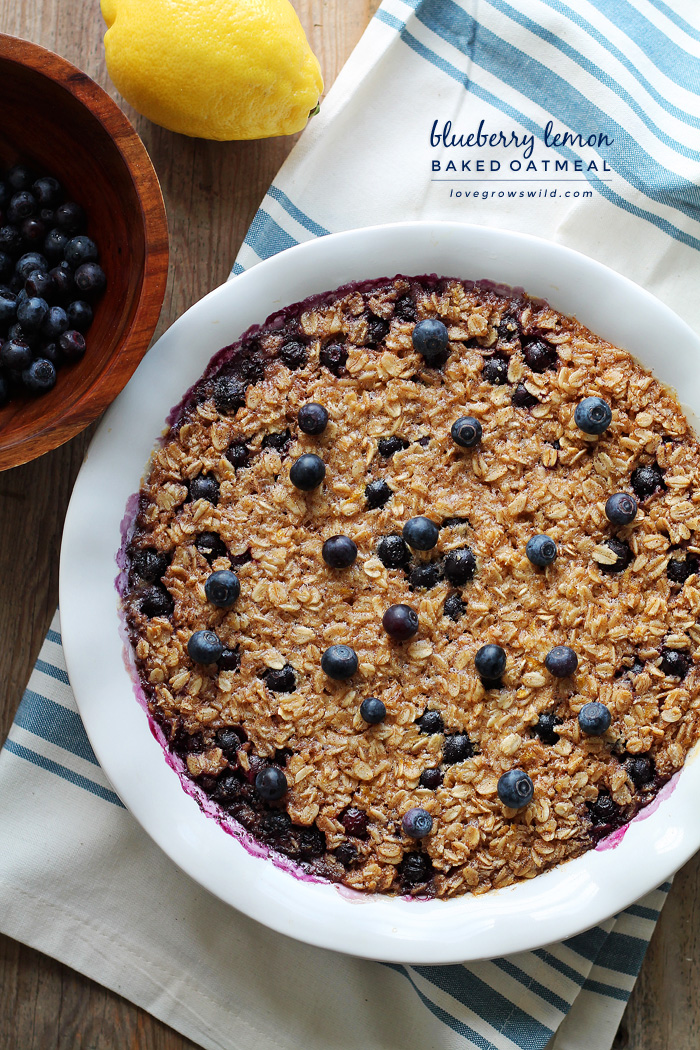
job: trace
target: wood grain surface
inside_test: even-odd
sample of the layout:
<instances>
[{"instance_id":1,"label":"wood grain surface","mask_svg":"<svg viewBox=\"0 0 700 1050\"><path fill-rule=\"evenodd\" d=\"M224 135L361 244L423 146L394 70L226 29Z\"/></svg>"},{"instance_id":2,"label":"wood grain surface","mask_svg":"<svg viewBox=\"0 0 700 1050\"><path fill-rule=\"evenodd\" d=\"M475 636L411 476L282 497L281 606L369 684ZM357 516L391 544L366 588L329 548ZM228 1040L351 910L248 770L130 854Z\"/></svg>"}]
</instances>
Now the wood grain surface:
<instances>
[{"instance_id":1,"label":"wood grain surface","mask_svg":"<svg viewBox=\"0 0 700 1050\"><path fill-rule=\"evenodd\" d=\"M91 75L121 104L143 138L160 178L169 218L171 253L168 287L157 334L161 333L188 307L225 278L257 206L293 144L292 138L225 144L193 140L171 134L136 116L117 96L106 75L102 47L103 25L97 0L0 0L0 32L21 36L55 50ZM58 552L65 509L91 430L61 448L28 465L0 474L0 740L5 738L57 601ZM195 1050L193 1044L120 997L58 963L7 938L0 938L0 1050ZM700 1043L700 1007L695 959L700 943L700 863L695 859L679 874L656 932L615 1044L619 1050L696 1050ZM378 5L378 0L293 0L320 63L328 89Z\"/></svg>"}]
</instances>

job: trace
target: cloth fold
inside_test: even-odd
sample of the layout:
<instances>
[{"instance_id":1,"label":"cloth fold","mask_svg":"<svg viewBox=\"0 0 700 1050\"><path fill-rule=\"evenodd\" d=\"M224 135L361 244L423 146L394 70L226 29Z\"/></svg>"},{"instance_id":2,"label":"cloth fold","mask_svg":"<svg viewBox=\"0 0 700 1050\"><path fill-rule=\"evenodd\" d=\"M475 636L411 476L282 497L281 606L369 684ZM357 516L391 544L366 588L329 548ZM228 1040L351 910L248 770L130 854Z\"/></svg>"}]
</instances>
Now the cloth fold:
<instances>
[{"instance_id":1,"label":"cloth fold","mask_svg":"<svg viewBox=\"0 0 700 1050\"><path fill-rule=\"evenodd\" d=\"M700 303L694 293L700 240L700 32L691 0L669 7L661 0L579 0L575 8L560 0L386 0L266 196L234 265L233 275L302 240L361 225L411 218L459 219L539 234L587 252L648 288L700 328ZM348 958L288 940L258 925L207 894L165 858L126 811L93 756L66 676L58 618L54 620L0 758L0 929L116 990L206 1048L389 1050L609 1050L669 887L668 883L614 918L575 938L530 953L464 966L428 967L390 966Z\"/></svg>"}]
</instances>

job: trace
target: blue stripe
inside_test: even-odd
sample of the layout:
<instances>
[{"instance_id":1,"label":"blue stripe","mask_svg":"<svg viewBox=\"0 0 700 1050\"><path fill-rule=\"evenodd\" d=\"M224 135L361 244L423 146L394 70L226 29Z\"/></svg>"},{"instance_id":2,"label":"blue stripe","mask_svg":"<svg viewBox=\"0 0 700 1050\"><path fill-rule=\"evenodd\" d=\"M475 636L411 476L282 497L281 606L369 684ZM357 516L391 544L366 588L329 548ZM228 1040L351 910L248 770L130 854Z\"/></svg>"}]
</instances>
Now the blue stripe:
<instances>
[{"instance_id":1,"label":"blue stripe","mask_svg":"<svg viewBox=\"0 0 700 1050\"><path fill-rule=\"evenodd\" d=\"M98 763L85 732L82 721L77 713L29 689L26 689L16 715L15 724L21 728L95 765Z\"/></svg>"},{"instance_id":2,"label":"blue stripe","mask_svg":"<svg viewBox=\"0 0 700 1050\"><path fill-rule=\"evenodd\" d=\"M58 681L70 686L70 682L66 671L58 667L39 658L36 662L35 668Z\"/></svg>"},{"instance_id":3,"label":"blue stripe","mask_svg":"<svg viewBox=\"0 0 700 1050\"><path fill-rule=\"evenodd\" d=\"M641 967L649 942L645 939L624 934L617 933L613 931L607 938L595 961L596 965L630 976L636 977Z\"/></svg>"},{"instance_id":4,"label":"blue stripe","mask_svg":"<svg viewBox=\"0 0 700 1050\"><path fill-rule=\"evenodd\" d=\"M465 966L414 966L414 971L470 1009L518 1046L526 1050L534 1045L544 1047L553 1031L542 1024L511 1000L490 987Z\"/></svg>"},{"instance_id":5,"label":"blue stripe","mask_svg":"<svg viewBox=\"0 0 700 1050\"><path fill-rule=\"evenodd\" d=\"M671 890L672 886L672 881L668 881L664 883L659 887L660 891L667 893Z\"/></svg>"},{"instance_id":6,"label":"blue stripe","mask_svg":"<svg viewBox=\"0 0 700 1050\"><path fill-rule=\"evenodd\" d=\"M279 226L275 220L266 212L261 207L255 216L245 239L244 243L253 249L260 259L267 259L299 243Z\"/></svg>"},{"instance_id":7,"label":"blue stripe","mask_svg":"<svg viewBox=\"0 0 700 1050\"><path fill-rule=\"evenodd\" d=\"M420 56L469 89L472 94L505 113L527 130L538 136L542 136L542 129L534 122L518 111L484 89L469 81L467 75L441 58L405 30L401 34L402 41ZM600 194L622 209L652 224L676 240L696 250L700 250L700 240L675 226L667 220L635 205L625 199L599 180L590 172L585 176ZM571 158L576 157L571 151L560 149L560 153ZM375 17L380 18L384 14L380 9Z\"/></svg>"},{"instance_id":8,"label":"blue stripe","mask_svg":"<svg viewBox=\"0 0 700 1050\"><path fill-rule=\"evenodd\" d=\"M567 940L562 943L577 954L592 963L597 961L597 958L605 942L609 935L605 930L599 927L594 928Z\"/></svg>"},{"instance_id":9,"label":"blue stripe","mask_svg":"<svg viewBox=\"0 0 700 1050\"><path fill-rule=\"evenodd\" d=\"M69 782L121 808L126 808L116 794L91 780L78 774L67 768L62 766L40 754L8 739L4 746L6 750L47 771L52 773Z\"/></svg>"},{"instance_id":10,"label":"blue stripe","mask_svg":"<svg viewBox=\"0 0 700 1050\"><path fill-rule=\"evenodd\" d=\"M700 31L685 20L679 15L662 0L648 0L655 7L679 28L694 40L700 40Z\"/></svg>"},{"instance_id":11,"label":"blue stripe","mask_svg":"<svg viewBox=\"0 0 700 1050\"><path fill-rule=\"evenodd\" d=\"M581 987L585 981L585 977L549 952L545 949L536 949L532 953L548 965Z\"/></svg>"},{"instance_id":12,"label":"blue stripe","mask_svg":"<svg viewBox=\"0 0 700 1050\"><path fill-rule=\"evenodd\" d=\"M659 140L679 154L692 160L700 160L700 151L692 149L668 135L653 121L636 99L611 76L550 30L545 28L514 8L504 0L486 0L490 5L566 55L616 94L642 121L645 125Z\"/></svg>"},{"instance_id":13,"label":"blue stripe","mask_svg":"<svg viewBox=\"0 0 700 1050\"><path fill-rule=\"evenodd\" d=\"M525 971L513 963L507 958L493 959L496 966L511 977L517 980L529 991L537 995L547 1003L565 1014L569 1011L571 1004L567 1001L539 982Z\"/></svg>"},{"instance_id":14,"label":"blue stripe","mask_svg":"<svg viewBox=\"0 0 700 1050\"><path fill-rule=\"evenodd\" d=\"M621 989L606 985L594 980L584 982L584 990L597 993L597 994L623 1002L627 1002L631 993Z\"/></svg>"},{"instance_id":15,"label":"blue stripe","mask_svg":"<svg viewBox=\"0 0 700 1050\"><path fill-rule=\"evenodd\" d=\"M49 629L47 633L47 640L58 644L62 644L61 634L53 629Z\"/></svg>"},{"instance_id":16,"label":"blue stripe","mask_svg":"<svg viewBox=\"0 0 700 1050\"><path fill-rule=\"evenodd\" d=\"M237 275L244 272L244 268L239 262L235 262L232 268L232 274Z\"/></svg>"},{"instance_id":17,"label":"blue stripe","mask_svg":"<svg viewBox=\"0 0 700 1050\"><path fill-rule=\"evenodd\" d=\"M659 911L639 905L632 905L626 909L626 914L629 914L656 922L660 915Z\"/></svg>"},{"instance_id":18,"label":"blue stripe","mask_svg":"<svg viewBox=\"0 0 700 1050\"><path fill-rule=\"evenodd\" d=\"M644 54L670 79L691 91L696 91L700 81L700 60L678 45L662 31L636 7L622 0L589 0L592 4L612 23L637 45Z\"/></svg>"},{"instance_id":19,"label":"blue stripe","mask_svg":"<svg viewBox=\"0 0 700 1050\"><path fill-rule=\"evenodd\" d=\"M299 224L318 237L326 236L331 232L319 225L297 207L286 194L273 184L268 191L268 195L279 202L289 215L295 219Z\"/></svg>"}]
</instances>

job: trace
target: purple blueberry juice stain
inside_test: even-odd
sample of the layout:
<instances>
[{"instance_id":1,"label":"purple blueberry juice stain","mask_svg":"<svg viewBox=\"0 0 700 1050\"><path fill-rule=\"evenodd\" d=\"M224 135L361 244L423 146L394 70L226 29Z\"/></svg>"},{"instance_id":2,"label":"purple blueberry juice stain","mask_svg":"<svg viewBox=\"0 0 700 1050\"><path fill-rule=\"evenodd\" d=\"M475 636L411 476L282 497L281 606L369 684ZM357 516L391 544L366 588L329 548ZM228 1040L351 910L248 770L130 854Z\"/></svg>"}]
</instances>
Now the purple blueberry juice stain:
<instances>
[{"instance_id":1,"label":"purple blueberry juice stain","mask_svg":"<svg viewBox=\"0 0 700 1050\"><path fill-rule=\"evenodd\" d=\"M618 828L602 839L594 847L596 851L604 851L616 848L623 840L631 824L640 822L647 819L656 812L662 802L672 794L677 785L681 770L678 770L635 815L630 821Z\"/></svg>"}]
</instances>

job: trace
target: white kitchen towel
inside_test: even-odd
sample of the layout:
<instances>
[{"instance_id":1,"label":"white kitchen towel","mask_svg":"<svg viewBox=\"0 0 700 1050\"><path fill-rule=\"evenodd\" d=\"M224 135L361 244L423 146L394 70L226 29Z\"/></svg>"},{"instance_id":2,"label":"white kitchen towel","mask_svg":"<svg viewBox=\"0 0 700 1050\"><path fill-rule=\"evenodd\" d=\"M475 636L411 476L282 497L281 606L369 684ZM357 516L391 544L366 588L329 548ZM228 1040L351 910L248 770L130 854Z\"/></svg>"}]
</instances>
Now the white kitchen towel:
<instances>
[{"instance_id":1,"label":"white kitchen towel","mask_svg":"<svg viewBox=\"0 0 700 1050\"><path fill-rule=\"evenodd\" d=\"M697 183L700 172L700 33L691 0L668 7L660 0L577 0L575 9L558 0L386 0L263 202L234 267L234 274L303 239L359 225L418 217L463 219L540 234L583 250L648 287L700 329L700 301L695 294L700 236ZM577 937L532 953L466 966L430 967L384 966L309 948L271 933L207 895L160 853L129 816L99 769L80 722L65 671L57 619L52 627L0 759L0 929L54 956L128 997L205 1047L236 1050L309 1047L313 1050L543 1050L609 1050L669 886L665 885L617 917Z\"/></svg>"}]
</instances>

